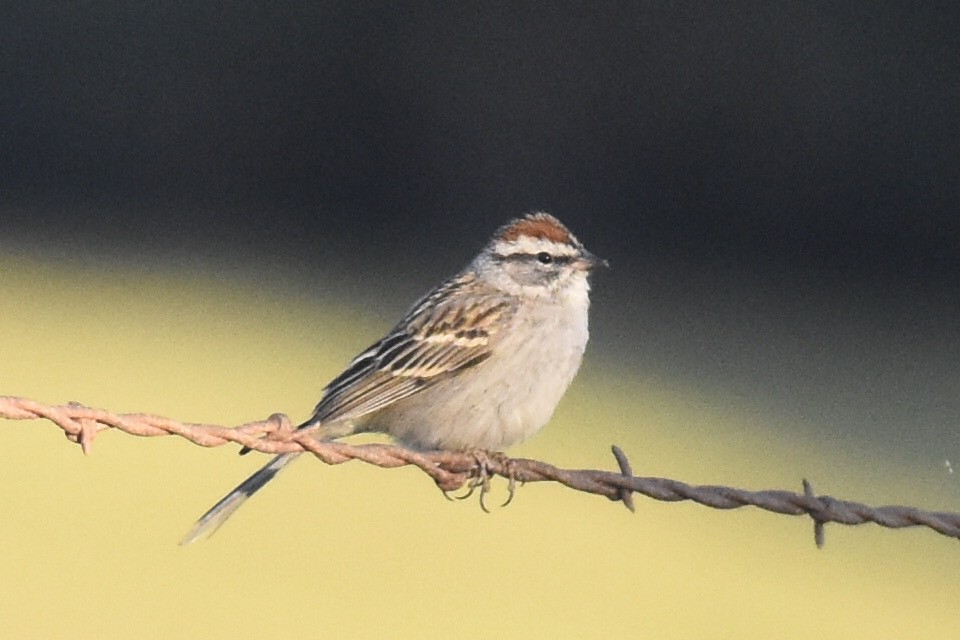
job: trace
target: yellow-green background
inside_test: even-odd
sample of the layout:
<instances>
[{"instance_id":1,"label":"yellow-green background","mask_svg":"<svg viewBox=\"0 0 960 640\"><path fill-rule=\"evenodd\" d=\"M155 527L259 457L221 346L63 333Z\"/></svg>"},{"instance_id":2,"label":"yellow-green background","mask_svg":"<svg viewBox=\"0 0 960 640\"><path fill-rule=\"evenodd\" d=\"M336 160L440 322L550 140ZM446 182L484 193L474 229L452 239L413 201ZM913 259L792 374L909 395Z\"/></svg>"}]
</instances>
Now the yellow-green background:
<instances>
[{"instance_id":1,"label":"yellow-green background","mask_svg":"<svg viewBox=\"0 0 960 640\"><path fill-rule=\"evenodd\" d=\"M960 545L929 531L828 526L826 548L815 549L809 521L746 508L726 513L687 503L666 505L638 497L636 515L602 498L543 484L523 487L511 507L483 514L474 501L450 502L417 470L384 470L353 463L331 468L304 458L259 495L213 538L183 549L176 543L200 513L262 462L262 457L237 457L235 448L205 450L174 438L141 439L110 431L99 436L88 458L50 422L0 422L4 447L0 479L0 635L9 638L505 637L794 638L949 638L958 634ZM52 403L79 402L120 412L151 412L182 420L237 424L283 410L296 420L306 416L323 386L350 357L386 329L403 308L365 309L332 298L306 296L198 267L100 266L50 254L0 258L0 392ZM856 454L874 463L861 472L847 449L828 450L791 435L791 424L752 398L729 398L609 363L593 352L548 428L512 452L569 467L615 468L608 446L616 442L630 453L637 473L751 488L796 488L806 476L822 491L875 504L900 503L946 510L958 508L957 481L945 470L936 475L867 442ZM491 503L504 496L499 482Z\"/></svg>"}]
</instances>

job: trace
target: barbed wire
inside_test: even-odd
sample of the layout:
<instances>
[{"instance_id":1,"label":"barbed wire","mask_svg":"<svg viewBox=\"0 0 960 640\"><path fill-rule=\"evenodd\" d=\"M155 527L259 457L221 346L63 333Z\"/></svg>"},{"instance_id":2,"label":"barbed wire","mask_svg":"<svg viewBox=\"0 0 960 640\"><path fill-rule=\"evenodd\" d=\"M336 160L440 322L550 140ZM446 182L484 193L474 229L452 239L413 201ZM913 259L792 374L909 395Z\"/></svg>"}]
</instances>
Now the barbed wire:
<instances>
[{"instance_id":1,"label":"barbed wire","mask_svg":"<svg viewBox=\"0 0 960 640\"><path fill-rule=\"evenodd\" d=\"M691 485L671 479L635 476L625 453L615 445L612 449L620 472L591 469L563 469L538 460L513 458L500 454L482 455L477 452L457 452L447 451L417 452L396 445L376 444L354 445L341 442L322 442L313 438L310 429L297 431L285 414L273 414L266 419L229 428L217 425L179 422L164 417L142 413L118 414L72 402L65 405L49 405L14 396L0 396L0 418L12 420L45 419L57 424L70 440L80 445L84 453L89 454L95 437L103 430L116 429L132 435L148 437L175 435L201 446L212 447L235 443L266 453L308 451L327 464L334 465L356 459L385 469L411 465L425 472L446 493L468 486L467 498L479 485L482 508L490 476L502 476L510 481L510 502L515 482L526 483L552 481L576 490L604 496L634 511L633 492L667 503L688 500L717 509L731 509L752 506L778 514L806 515L813 519L815 542L819 548L824 545L824 524L858 525L871 522L887 528L926 527L943 535L960 539L960 513L932 512L905 506L886 506L878 507L816 494L811 484L804 479L802 493L779 490L752 491L716 485Z\"/></svg>"}]
</instances>

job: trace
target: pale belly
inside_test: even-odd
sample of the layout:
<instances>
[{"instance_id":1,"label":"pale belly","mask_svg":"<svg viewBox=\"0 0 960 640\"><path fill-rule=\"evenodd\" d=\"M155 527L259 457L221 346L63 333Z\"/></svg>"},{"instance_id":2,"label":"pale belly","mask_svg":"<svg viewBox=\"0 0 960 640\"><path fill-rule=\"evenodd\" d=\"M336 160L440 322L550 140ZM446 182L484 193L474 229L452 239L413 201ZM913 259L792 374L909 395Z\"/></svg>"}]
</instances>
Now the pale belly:
<instances>
[{"instance_id":1,"label":"pale belly","mask_svg":"<svg viewBox=\"0 0 960 640\"><path fill-rule=\"evenodd\" d=\"M581 313L564 315L555 313L536 318L520 318L519 323L531 323L536 330L527 331L512 329L490 358L473 368L443 381L387 408L370 419L366 429L389 433L405 445L420 449L471 449L502 450L531 436L546 424L579 368L588 337L585 308Z\"/></svg>"}]
</instances>

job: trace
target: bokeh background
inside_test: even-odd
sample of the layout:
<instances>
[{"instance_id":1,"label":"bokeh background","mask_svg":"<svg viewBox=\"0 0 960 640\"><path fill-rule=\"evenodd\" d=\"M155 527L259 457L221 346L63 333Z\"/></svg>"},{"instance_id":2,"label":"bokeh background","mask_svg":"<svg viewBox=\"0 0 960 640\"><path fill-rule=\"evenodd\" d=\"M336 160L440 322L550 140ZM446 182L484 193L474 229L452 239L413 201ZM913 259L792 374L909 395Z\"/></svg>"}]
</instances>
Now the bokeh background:
<instances>
[{"instance_id":1,"label":"bokeh background","mask_svg":"<svg viewBox=\"0 0 960 640\"><path fill-rule=\"evenodd\" d=\"M960 20L952 4L695 2L466 4L306 2L61 3L39 0L5 7L0 34L0 393L233 425L281 411L303 419L341 366L394 322L413 299L464 264L498 225L523 210L550 209L615 268L595 277L591 345L582 372L547 430L510 452L573 467L613 468L609 444L624 446L640 474L755 488L795 488L805 476L821 491L861 501L960 511L960 283ZM184 549L175 544L197 516L263 460L171 441L104 434L86 458L50 424L3 422L6 456L0 472L0 626L6 637L474 637L493 633L503 637L945 637L957 632L957 543L930 532L828 527L826 549L815 550L808 521L749 510L729 512L639 499L637 515L601 499L549 486L524 486L512 506L483 515L473 502L448 503L419 472L299 462L210 540Z\"/></svg>"}]
</instances>

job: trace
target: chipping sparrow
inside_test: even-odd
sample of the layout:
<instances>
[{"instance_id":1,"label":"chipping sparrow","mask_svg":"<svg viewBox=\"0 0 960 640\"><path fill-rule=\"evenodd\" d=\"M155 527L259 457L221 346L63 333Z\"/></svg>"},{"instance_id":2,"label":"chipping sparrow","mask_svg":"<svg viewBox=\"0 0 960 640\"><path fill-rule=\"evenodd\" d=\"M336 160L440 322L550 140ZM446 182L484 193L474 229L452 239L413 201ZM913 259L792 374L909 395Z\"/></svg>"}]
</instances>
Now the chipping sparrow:
<instances>
[{"instance_id":1,"label":"chipping sparrow","mask_svg":"<svg viewBox=\"0 0 960 640\"><path fill-rule=\"evenodd\" d=\"M562 223L548 213L531 213L502 226L466 268L423 297L391 331L352 360L346 370L328 384L311 418L298 428L315 428L317 439L330 440L362 432L385 432L412 449L501 450L538 432L548 420L578 370L588 338L589 271L604 262L587 251ZM300 453L279 454L210 509L183 540L184 545L218 528L248 497L261 488Z\"/></svg>"}]
</instances>

